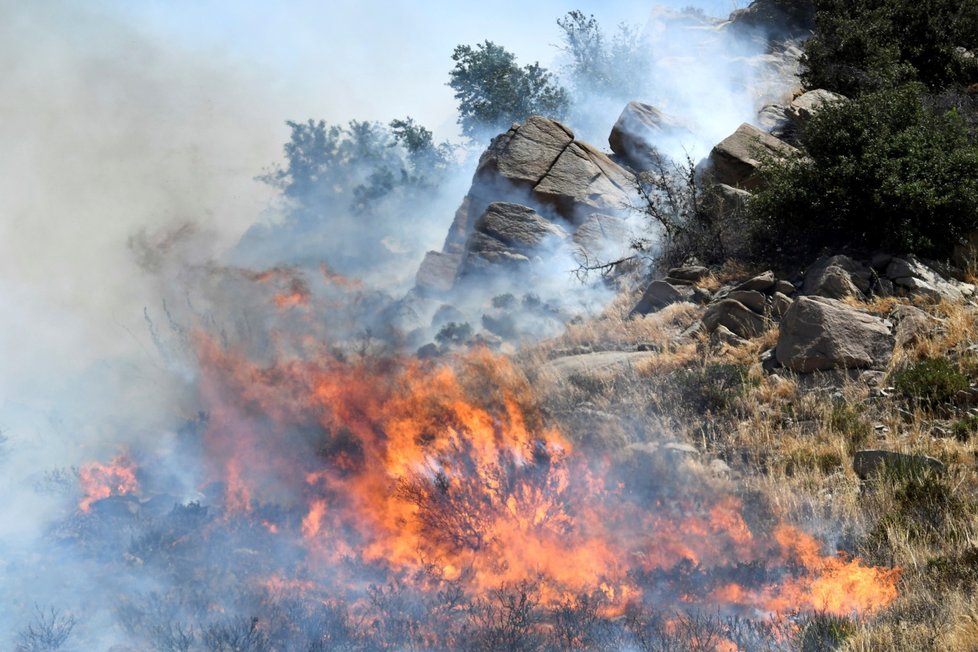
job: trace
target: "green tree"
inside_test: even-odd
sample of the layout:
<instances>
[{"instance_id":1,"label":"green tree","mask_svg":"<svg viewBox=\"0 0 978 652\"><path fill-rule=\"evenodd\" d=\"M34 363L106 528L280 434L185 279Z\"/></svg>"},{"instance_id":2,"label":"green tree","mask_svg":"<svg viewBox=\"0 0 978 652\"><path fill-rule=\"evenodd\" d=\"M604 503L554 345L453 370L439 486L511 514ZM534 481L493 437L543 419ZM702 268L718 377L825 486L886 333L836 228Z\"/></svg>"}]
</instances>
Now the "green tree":
<instances>
[{"instance_id":1,"label":"green tree","mask_svg":"<svg viewBox=\"0 0 978 652\"><path fill-rule=\"evenodd\" d=\"M459 123L466 137L476 137L483 131L501 131L531 115L540 115L560 119L566 112L568 101L567 91L557 83L550 72L536 63L520 67L512 53L490 41L473 46L458 45L451 56L456 65L450 72L449 86L455 91L455 98L458 102Z\"/></svg>"},{"instance_id":2,"label":"green tree","mask_svg":"<svg viewBox=\"0 0 978 652\"><path fill-rule=\"evenodd\" d=\"M968 57L960 48L973 51L978 45L978 3L974 0L817 0L814 35L804 44L805 83L808 88L825 88L852 97L915 80L921 81L932 90L978 81L978 66L974 57Z\"/></svg>"},{"instance_id":3,"label":"green tree","mask_svg":"<svg viewBox=\"0 0 978 652\"><path fill-rule=\"evenodd\" d=\"M596 18L575 9L556 21L561 30L563 43L560 47L570 58L564 70L575 92L575 99L586 102L594 94L624 102L641 97L647 90L652 77L651 46L640 31L625 24L620 24L616 33L611 39L607 38Z\"/></svg>"},{"instance_id":4,"label":"green tree","mask_svg":"<svg viewBox=\"0 0 978 652\"><path fill-rule=\"evenodd\" d=\"M771 257L813 256L823 247L872 249L881 247L893 251L909 251L941 258L949 254L953 245L978 226L978 144L957 111L942 112L928 108L922 98L926 89L918 83L906 86L869 93L853 101L829 105L813 117L801 138L805 154L766 167L768 187L755 195L748 206L756 244Z\"/></svg>"},{"instance_id":5,"label":"green tree","mask_svg":"<svg viewBox=\"0 0 978 652\"><path fill-rule=\"evenodd\" d=\"M327 261L342 273L363 273L382 258L378 252L404 253L426 246L416 221L435 210L441 210L445 184L457 168L453 145L435 142L432 132L410 118L394 120L389 124L355 120L341 126L320 121L288 122L290 137L284 148L284 163L259 178L279 190L283 199L280 215L273 221L257 223L244 235L235 252L236 259L248 265L271 265L286 262L302 265Z\"/></svg>"}]
</instances>

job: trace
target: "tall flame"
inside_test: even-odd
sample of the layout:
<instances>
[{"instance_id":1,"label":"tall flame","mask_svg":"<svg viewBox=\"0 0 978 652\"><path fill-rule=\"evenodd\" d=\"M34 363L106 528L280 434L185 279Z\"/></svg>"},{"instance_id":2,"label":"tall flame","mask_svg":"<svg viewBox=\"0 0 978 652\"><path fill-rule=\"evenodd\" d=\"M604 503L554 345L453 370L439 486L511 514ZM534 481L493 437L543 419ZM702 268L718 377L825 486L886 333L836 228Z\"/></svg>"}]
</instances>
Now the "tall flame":
<instances>
[{"instance_id":1,"label":"tall flame","mask_svg":"<svg viewBox=\"0 0 978 652\"><path fill-rule=\"evenodd\" d=\"M212 408L205 443L214 476L225 483L227 508L244 513L258 503L301 497L302 523L296 528L315 563L334 569L350 563L380 568L405 577L425 570L475 596L529 579L539 582L541 603L554 605L599 592L604 598L606 616L622 613L630 602L664 592L687 604L718 605L743 612L822 611L835 614L867 613L888 605L897 596L898 571L868 567L858 560L823 554L821 543L790 525L780 524L771 536L761 536L750 526L737 497L690 489L688 498L658 499L632 495L611 478L607 460L590 460L544 419L532 401L532 390L508 360L480 350L457 359L453 365L391 359L348 359L323 353L261 367L200 337L203 394ZM764 567L760 577L745 577L745 568Z\"/></svg>"}]
</instances>

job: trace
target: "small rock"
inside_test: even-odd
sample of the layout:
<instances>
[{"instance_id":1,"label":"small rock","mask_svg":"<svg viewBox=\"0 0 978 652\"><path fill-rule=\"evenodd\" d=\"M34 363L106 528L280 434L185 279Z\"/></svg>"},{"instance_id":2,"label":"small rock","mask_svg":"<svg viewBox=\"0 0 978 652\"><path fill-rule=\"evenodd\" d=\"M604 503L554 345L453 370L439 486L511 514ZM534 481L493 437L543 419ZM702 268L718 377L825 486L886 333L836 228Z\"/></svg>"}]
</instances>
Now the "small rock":
<instances>
[{"instance_id":1,"label":"small rock","mask_svg":"<svg viewBox=\"0 0 978 652\"><path fill-rule=\"evenodd\" d=\"M730 474L731 470L727 463L720 459L712 459L709 464L708 467L711 473L718 476L725 476Z\"/></svg>"},{"instance_id":2,"label":"small rock","mask_svg":"<svg viewBox=\"0 0 978 652\"><path fill-rule=\"evenodd\" d=\"M734 290L728 294L726 298L731 300L738 301L755 312L763 314L765 310L766 300L766 296L762 293L755 290Z\"/></svg>"},{"instance_id":3,"label":"small rock","mask_svg":"<svg viewBox=\"0 0 978 652\"><path fill-rule=\"evenodd\" d=\"M746 340L738 336L726 327L720 324L712 331L710 339L712 344L717 345L725 344L727 345L736 347L746 343Z\"/></svg>"},{"instance_id":4,"label":"small rock","mask_svg":"<svg viewBox=\"0 0 978 652\"><path fill-rule=\"evenodd\" d=\"M882 371L872 370L866 370L859 374L858 381L868 387L878 387L885 379L886 373Z\"/></svg>"},{"instance_id":5,"label":"small rock","mask_svg":"<svg viewBox=\"0 0 978 652\"><path fill-rule=\"evenodd\" d=\"M734 288L733 291L751 291L766 292L775 286L776 280L773 271L767 271L742 283Z\"/></svg>"},{"instance_id":6,"label":"small rock","mask_svg":"<svg viewBox=\"0 0 978 652\"><path fill-rule=\"evenodd\" d=\"M684 266L670 269L667 275L672 278L695 282L700 281L708 276L710 272L708 268L701 266Z\"/></svg>"},{"instance_id":7,"label":"small rock","mask_svg":"<svg viewBox=\"0 0 978 652\"><path fill-rule=\"evenodd\" d=\"M772 298L771 311L773 316L779 319L783 317L792 304L792 299L788 296L780 292L776 291Z\"/></svg>"},{"instance_id":8,"label":"small rock","mask_svg":"<svg viewBox=\"0 0 978 652\"><path fill-rule=\"evenodd\" d=\"M692 291L691 301L699 305L704 305L708 304L713 300L714 296L710 291L699 287L694 287Z\"/></svg>"},{"instance_id":9,"label":"small rock","mask_svg":"<svg viewBox=\"0 0 978 652\"><path fill-rule=\"evenodd\" d=\"M777 280L775 284L774 290L788 296L792 295L796 290L795 286L791 282L784 280Z\"/></svg>"}]
</instances>

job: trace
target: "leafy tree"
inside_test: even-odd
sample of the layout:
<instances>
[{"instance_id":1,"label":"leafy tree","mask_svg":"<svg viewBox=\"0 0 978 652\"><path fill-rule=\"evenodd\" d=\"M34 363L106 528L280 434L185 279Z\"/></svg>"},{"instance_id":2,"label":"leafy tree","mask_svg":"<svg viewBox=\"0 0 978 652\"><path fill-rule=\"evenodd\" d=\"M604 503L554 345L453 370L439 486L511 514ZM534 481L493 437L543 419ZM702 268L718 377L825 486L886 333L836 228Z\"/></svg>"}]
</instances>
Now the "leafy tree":
<instances>
[{"instance_id":1,"label":"leafy tree","mask_svg":"<svg viewBox=\"0 0 978 652\"><path fill-rule=\"evenodd\" d=\"M964 55L959 48L974 50L978 45L978 2L971 0L817 0L814 35L804 45L804 62L807 69L802 79L808 88L826 88L852 97L915 80L921 81L933 90L978 81L978 65L975 58Z\"/></svg>"},{"instance_id":2,"label":"leafy tree","mask_svg":"<svg viewBox=\"0 0 978 652\"><path fill-rule=\"evenodd\" d=\"M554 80L552 74L537 63L520 67L512 53L490 41L473 46L458 45L451 56L456 65L450 72L449 86L455 91L455 98L458 102L459 123L466 137L475 137L482 131L501 131L531 115L537 114L560 119L566 111L568 103L567 91Z\"/></svg>"},{"instance_id":3,"label":"leafy tree","mask_svg":"<svg viewBox=\"0 0 978 652\"><path fill-rule=\"evenodd\" d=\"M765 170L770 186L756 194L748 206L756 240L763 253L773 256L815 255L822 247L884 248L894 251L911 251L937 257L946 256L957 242L978 226L978 146L974 135L956 111L942 112L931 109L921 100L926 88L914 84L867 94L854 101L828 105L813 117L801 138L805 153L780 163L771 162Z\"/></svg>"},{"instance_id":4,"label":"leafy tree","mask_svg":"<svg viewBox=\"0 0 978 652\"><path fill-rule=\"evenodd\" d=\"M557 23L561 30L563 44L558 47L571 57L564 71L574 88L576 99L586 101L588 96L595 94L621 101L627 101L638 98L646 91L651 78L650 44L638 30L621 23L616 33L610 40L606 37L595 17L576 10L558 19Z\"/></svg>"},{"instance_id":5,"label":"leafy tree","mask_svg":"<svg viewBox=\"0 0 978 652\"><path fill-rule=\"evenodd\" d=\"M394 120L389 124L354 120L345 125L328 124L324 121L288 122L291 137L284 147L285 163L259 178L279 190L285 202L283 219L273 224L257 224L245 234L236 252L239 263L273 265L286 261L297 264L318 264L325 259L341 273L364 273L365 268L378 262L377 253L389 245L404 252L413 247L422 247L420 232L413 224L441 198L439 191L457 167L452 144L435 142L432 132L409 118Z\"/></svg>"},{"instance_id":6,"label":"leafy tree","mask_svg":"<svg viewBox=\"0 0 978 652\"><path fill-rule=\"evenodd\" d=\"M284 196L295 203L299 211L320 212L324 206L346 205L359 212L370 212L375 202L399 188L425 190L437 186L453 164L453 147L447 143L435 144L432 133L409 118L391 121L389 128L377 123L353 120L347 126L329 125L323 121L287 122L291 130L290 140L285 146L286 167L277 169L262 177L263 181L280 188Z\"/></svg>"}]
</instances>

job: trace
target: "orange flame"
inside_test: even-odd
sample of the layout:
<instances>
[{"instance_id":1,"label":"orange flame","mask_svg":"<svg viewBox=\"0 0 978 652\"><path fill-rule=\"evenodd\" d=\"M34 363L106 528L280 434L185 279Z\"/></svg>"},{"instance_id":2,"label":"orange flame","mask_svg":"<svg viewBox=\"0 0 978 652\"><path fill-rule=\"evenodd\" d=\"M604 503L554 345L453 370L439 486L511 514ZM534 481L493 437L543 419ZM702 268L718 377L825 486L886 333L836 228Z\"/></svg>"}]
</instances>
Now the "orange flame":
<instances>
[{"instance_id":1,"label":"orange flame","mask_svg":"<svg viewBox=\"0 0 978 652\"><path fill-rule=\"evenodd\" d=\"M629 602L640 599L663 573L680 580L691 573L703 575L702 585L675 589L683 601L771 613L810 610L844 614L873 612L896 599L899 571L864 566L860 561L825 554L816 539L788 525L777 526L773 537L757 535L747 523L739 499L689 487L689 499L642 501L604 477L608 466L588 460L559 431L548 425L532 401L532 389L507 359L480 350L455 360L453 366L390 359L352 360L324 354L313 360L288 360L263 369L201 337L202 389L212 415L204 440L215 475L226 484L228 510L246 512L254 501L281 502L284 495L303 500L300 533L313 559L332 569L345 559L389 569L404 576L434 568L443 581L459 581L468 594L482 597L501 586L537 580L542 604L554 605L599 592L606 598L605 616L623 613ZM738 568L760 563L769 567L763 578L752 583L719 580Z\"/></svg>"},{"instance_id":2,"label":"orange flame","mask_svg":"<svg viewBox=\"0 0 978 652\"><path fill-rule=\"evenodd\" d=\"M94 502L116 495L125 495L137 493L139 489L133 465L125 454L120 454L107 463L94 462L83 466L79 469L79 481L81 489L84 495L79 504L79 509L84 512L88 512Z\"/></svg>"}]
</instances>

